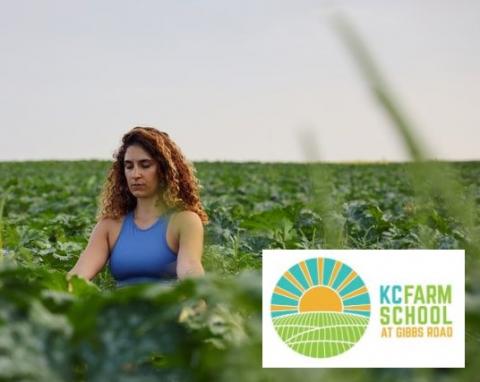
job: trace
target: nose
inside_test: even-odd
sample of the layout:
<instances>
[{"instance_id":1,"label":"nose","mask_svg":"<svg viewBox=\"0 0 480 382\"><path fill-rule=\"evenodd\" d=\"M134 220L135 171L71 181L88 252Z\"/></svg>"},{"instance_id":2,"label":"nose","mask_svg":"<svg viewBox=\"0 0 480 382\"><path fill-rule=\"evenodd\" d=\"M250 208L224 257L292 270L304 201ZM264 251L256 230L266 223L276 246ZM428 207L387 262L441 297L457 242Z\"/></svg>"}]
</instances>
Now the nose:
<instances>
[{"instance_id":1,"label":"nose","mask_svg":"<svg viewBox=\"0 0 480 382\"><path fill-rule=\"evenodd\" d=\"M134 179L138 179L141 175L141 169L139 167L135 167L135 165L133 169L132 175Z\"/></svg>"}]
</instances>

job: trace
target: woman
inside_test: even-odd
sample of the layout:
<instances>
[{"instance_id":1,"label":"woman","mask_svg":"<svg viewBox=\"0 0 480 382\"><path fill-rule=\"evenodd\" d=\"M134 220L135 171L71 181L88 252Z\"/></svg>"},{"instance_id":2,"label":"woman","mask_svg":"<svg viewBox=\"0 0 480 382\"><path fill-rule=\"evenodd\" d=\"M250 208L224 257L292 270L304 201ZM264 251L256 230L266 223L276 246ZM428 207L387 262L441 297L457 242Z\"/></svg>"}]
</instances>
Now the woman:
<instances>
[{"instance_id":1,"label":"woman","mask_svg":"<svg viewBox=\"0 0 480 382\"><path fill-rule=\"evenodd\" d=\"M179 149L166 133L147 127L136 127L123 136L121 146L114 155L114 161L103 190L97 221L86 248L75 265L67 274L67 279L75 274L90 280L102 270L108 260L112 275L116 280L118 286L145 281L158 281L200 276L204 275L201 259L203 246L203 225L207 223L208 218L199 201L197 180L192 167L186 160Z\"/></svg>"}]
</instances>

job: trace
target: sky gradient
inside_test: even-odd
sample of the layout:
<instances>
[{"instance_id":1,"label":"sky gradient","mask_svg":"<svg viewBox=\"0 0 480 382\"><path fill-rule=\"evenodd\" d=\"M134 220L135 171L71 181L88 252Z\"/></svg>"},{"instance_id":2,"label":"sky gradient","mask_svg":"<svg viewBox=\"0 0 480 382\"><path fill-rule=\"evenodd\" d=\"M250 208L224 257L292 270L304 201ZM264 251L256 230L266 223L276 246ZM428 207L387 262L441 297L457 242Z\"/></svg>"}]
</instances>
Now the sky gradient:
<instances>
[{"instance_id":1,"label":"sky gradient","mask_svg":"<svg viewBox=\"0 0 480 382\"><path fill-rule=\"evenodd\" d=\"M330 24L329 12L333 9L343 10L361 33L404 109L414 122L419 138L427 144L434 158L453 160L479 159L480 125L480 2L471 0L449 1L286 1L140 1L84 1L80 2L19 0L2 2L0 43L3 53L0 63L0 130L0 161L36 159L110 159L125 132L137 125L152 126L169 133L190 160L279 161L305 161L309 150L316 152L316 159L330 161L404 161L408 155L389 120L374 99L350 55Z\"/></svg>"}]
</instances>

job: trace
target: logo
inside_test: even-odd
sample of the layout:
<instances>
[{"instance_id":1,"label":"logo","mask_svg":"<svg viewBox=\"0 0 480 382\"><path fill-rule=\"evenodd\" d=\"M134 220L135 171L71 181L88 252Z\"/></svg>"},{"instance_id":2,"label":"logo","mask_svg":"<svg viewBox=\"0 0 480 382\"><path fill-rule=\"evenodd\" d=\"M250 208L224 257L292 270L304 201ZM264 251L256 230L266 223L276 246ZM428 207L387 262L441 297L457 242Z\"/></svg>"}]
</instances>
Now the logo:
<instances>
[{"instance_id":1,"label":"logo","mask_svg":"<svg viewBox=\"0 0 480 382\"><path fill-rule=\"evenodd\" d=\"M352 367L358 368L379 367L410 368L465 367L465 250L436 250L348 249L342 250L322 249L264 249L262 253L262 367L267 368L329 368Z\"/></svg>"},{"instance_id":2,"label":"logo","mask_svg":"<svg viewBox=\"0 0 480 382\"><path fill-rule=\"evenodd\" d=\"M270 310L274 328L284 343L296 352L312 358L324 358L336 356L349 350L361 339L368 325L370 316L370 297L366 286L358 274L347 265L339 261L328 258L319 257L305 260L298 263L287 270L278 281L272 294Z\"/></svg>"}]
</instances>

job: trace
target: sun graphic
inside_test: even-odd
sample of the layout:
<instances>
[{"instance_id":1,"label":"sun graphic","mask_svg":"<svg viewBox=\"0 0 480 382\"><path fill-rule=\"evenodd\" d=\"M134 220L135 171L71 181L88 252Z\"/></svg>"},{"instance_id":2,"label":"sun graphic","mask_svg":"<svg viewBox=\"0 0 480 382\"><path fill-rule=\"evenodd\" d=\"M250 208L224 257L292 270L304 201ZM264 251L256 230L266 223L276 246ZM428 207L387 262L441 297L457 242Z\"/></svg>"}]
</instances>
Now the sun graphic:
<instances>
[{"instance_id":1,"label":"sun graphic","mask_svg":"<svg viewBox=\"0 0 480 382\"><path fill-rule=\"evenodd\" d=\"M315 286L305 292L301 297L298 304L298 309L300 313L306 312L317 311L328 311L343 312L343 307L342 300L336 291L326 286Z\"/></svg>"},{"instance_id":2,"label":"sun graphic","mask_svg":"<svg viewBox=\"0 0 480 382\"><path fill-rule=\"evenodd\" d=\"M272 316L275 317L287 314L309 312L343 312L359 314L368 317L370 313L370 302L367 288L355 271L345 264L335 260L326 258L316 258L303 261L293 266L281 277L274 290L271 307Z\"/></svg>"},{"instance_id":3,"label":"sun graphic","mask_svg":"<svg viewBox=\"0 0 480 382\"><path fill-rule=\"evenodd\" d=\"M331 356L339 354L351 348L361 337L366 329L370 315L370 300L368 291L363 281L353 269L339 261L327 258L313 258L301 262L293 266L285 272L276 285L272 294L271 307L271 314L275 328L284 342L295 350L303 354L318 358Z\"/></svg>"}]
</instances>

